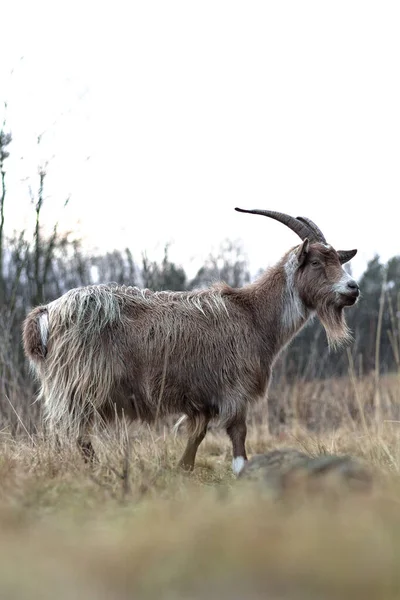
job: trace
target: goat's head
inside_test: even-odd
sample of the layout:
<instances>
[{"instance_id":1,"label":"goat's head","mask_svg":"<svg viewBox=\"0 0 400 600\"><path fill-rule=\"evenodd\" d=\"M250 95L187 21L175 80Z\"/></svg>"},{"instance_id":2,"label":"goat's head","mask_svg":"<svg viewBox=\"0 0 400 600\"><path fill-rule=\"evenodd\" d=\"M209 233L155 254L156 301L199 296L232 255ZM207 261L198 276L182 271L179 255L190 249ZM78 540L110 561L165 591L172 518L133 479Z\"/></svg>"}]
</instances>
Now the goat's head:
<instances>
[{"instance_id":1,"label":"goat's head","mask_svg":"<svg viewBox=\"0 0 400 600\"><path fill-rule=\"evenodd\" d=\"M246 210L235 208L240 212L247 212L267 216L281 222L297 233L302 240L301 244L290 251L285 260L284 265L287 276L288 285L293 286L302 304L311 311L315 311L319 317L326 330L329 342L334 345L346 341L349 337L349 332L344 319L343 309L356 303L360 293L358 284L341 266L355 256L357 250L336 251L333 247L328 244L322 232L314 222L304 217L295 218L280 212L264 210Z\"/></svg>"}]
</instances>

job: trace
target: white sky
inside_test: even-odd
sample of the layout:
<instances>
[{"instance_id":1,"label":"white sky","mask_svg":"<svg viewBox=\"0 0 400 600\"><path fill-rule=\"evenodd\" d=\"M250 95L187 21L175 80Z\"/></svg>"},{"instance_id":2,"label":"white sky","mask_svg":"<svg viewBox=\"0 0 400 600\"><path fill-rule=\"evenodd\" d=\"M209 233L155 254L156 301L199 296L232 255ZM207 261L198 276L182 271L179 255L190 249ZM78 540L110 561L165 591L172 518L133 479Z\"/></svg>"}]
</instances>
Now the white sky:
<instances>
[{"instance_id":1,"label":"white sky","mask_svg":"<svg viewBox=\"0 0 400 600\"><path fill-rule=\"evenodd\" d=\"M310 217L322 228L329 242L339 249L360 249L352 264L356 277L376 251L385 260L399 253L400 179L400 7L399 1L255 1L187 0L88 2L52 2L7 0L1 10L0 71L0 99L8 102L7 123L13 134L12 157L6 162L9 193L6 217L9 227L23 227L29 208L28 184L37 187L37 165L48 160L46 221L50 224L56 217L85 237L86 246L107 249L130 247L137 258L144 249L151 254L172 241L171 256L191 273L225 237L242 239L253 271L275 261L299 239L282 225L262 217L236 213L233 207L266 208ZM72 195L68 209L60 208L67 195ZM43 133L39 147L35 140Z\"/></svg>"}]
</instances>

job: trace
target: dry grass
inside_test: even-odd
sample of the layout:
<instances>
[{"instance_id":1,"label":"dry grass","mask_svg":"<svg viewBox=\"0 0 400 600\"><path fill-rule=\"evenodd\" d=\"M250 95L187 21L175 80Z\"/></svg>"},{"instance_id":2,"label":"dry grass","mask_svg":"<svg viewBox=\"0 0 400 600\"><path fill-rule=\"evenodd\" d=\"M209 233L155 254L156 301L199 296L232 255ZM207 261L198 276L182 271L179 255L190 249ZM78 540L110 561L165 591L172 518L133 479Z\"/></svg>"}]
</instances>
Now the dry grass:
<instances>
[{"instance_id":1,"label":"dry grass","mask_svg":"<svg viewBox=\"0 0 400 600\"><path fill-rule=\"evenodd\" d=\"M95 439L99 460L93 469L84 464L74 446L66 444L60 451L39 436L14 438L3 431L0 440L0 598L117 599L133 598L198 599L258 599L285 600L354 598L387 600L400 598L400 480L400 423L355 419L346 410L339 427L330 431L307 432L298 417L274 436L270 436L258 410L249 431L248 454L262 453L274 448L290 446L314 456L326 453L350 454L369 462L379 474L372 494L335 497L295 495L281 502L235 480L230 469L231 453L227 438L220 432L212 430L201 447L195 472L187 476L174 468L185 443L183 434L175 439L169 428L132 427L128 436L124 427ZM375 392L372 380L344 380L304 385L283 390L296 406L323 401L329 390L339 406L356 393L364 404ZM399 391L399 378L392 376L379 382L382 400L389 398L394 409Z\"/></svg>"}]
</instances>

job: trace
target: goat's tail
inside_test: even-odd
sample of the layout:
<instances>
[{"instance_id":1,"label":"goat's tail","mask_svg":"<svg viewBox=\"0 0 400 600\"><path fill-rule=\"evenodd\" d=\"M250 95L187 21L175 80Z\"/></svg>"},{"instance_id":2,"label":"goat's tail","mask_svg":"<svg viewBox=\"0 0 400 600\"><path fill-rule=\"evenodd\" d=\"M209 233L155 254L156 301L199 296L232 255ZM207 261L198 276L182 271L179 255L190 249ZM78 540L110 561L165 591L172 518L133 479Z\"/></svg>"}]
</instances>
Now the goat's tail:
<instances>
[{"instance_id":1,"label":"goat's tail","mask_svg":"<svg viewBox=\"0 0 400 600\"><path fill-rule=\"evenodd\" d=\"M40 306L33 309L28 315L23 324L23 345L26 356L34 363L43 363L47 354L47 346L49 334L49 323L47 307L45 306Z\"/></svg>"}]
</instances>

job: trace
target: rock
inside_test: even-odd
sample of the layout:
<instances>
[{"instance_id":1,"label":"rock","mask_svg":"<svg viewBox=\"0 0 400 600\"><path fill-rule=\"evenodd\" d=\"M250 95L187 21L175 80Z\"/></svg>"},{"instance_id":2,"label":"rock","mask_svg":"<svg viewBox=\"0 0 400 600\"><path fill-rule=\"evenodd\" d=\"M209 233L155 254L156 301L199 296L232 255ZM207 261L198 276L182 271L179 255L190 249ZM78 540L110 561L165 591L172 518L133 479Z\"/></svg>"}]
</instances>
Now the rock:
<instances>
[{"instance_id":1,"label":"rock","mask_svg":"<svg viewBox=\"0 0 400 600\"><path fill-rule=\"evenodd\" d=\"M275 478L277 474L284 472L289 468L303 464L310 460L310 456L295 449L291 448L283 448L281 449L276 449L264 454L259 454L254 456L246 462L243 468L238 475L238 479L256 481L264 480L266 482Z\"/></svg>"},{"instance_id":2,"label":"rock","mask_svg":"<svg viewBox=\"0 0 400 600\"><path fill-rule=\"evenodd\" d=\"M265 454L255 456L248 461L240 473L237 479L255 483L273 495L280 496L295 492L310 494L325 493L341 495L345 492L352 491L365 492L371 490L373 481L372 472L362 461L347 455L323 455L315 457L311 457L292 448L284 448L271 451Z\"/></svg>"}]
</instances>

